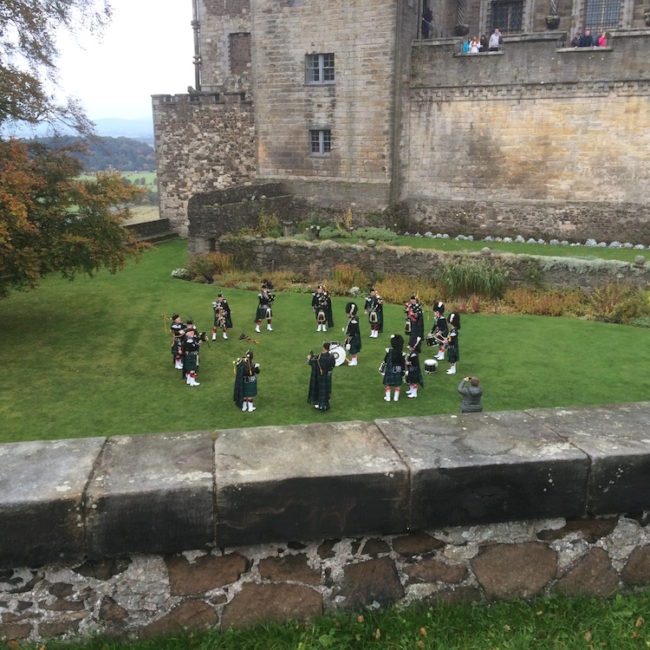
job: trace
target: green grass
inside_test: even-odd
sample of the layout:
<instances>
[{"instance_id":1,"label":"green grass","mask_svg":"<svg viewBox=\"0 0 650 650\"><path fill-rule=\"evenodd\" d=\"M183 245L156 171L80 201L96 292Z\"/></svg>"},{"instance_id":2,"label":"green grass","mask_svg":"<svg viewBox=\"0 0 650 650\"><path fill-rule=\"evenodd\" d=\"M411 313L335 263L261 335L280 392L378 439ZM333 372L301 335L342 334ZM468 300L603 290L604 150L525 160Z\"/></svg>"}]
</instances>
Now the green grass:
<instances>
[{"instance_id":1,"label":"green grass","mask_svg":"<svg viewBox=\"0 0 650 650\"><path fill-rule=\"evenodd\" d=\"M555 245L516 243L473 241L457 241L453 239L441 239L400 235L394 243L394 245L451 252L476 252L485 247L501 252L516 254L568 257L588 259L600 259L632 262L638 254L648 257L648 250L641 251L632 249L615 249L579 246L575 247Z\"/></svg>"},{"instance_id":2,"label":"green grass","mask_svg":"<svg viewBox=\"0 0 650 650\"><path fill-rule=\"evenodd\" d=\"M81 644L48 643L48 650L75 648L90 650L117 650L123 648L143 650L217 649L224 650L320 650L330 648L337 650L379 649L494 650L563 650L606 648L613 650L624 650L650 647L650 639L648 615L650 611L650 591L644 591L633 595L617 596L612 600L556 597L529 602L520 601L477 606L468 604L431 608L421 605L414 605L405 610L392 609L364 614L362 621L352 614L341 614L322 618L311 624L270 625L241 631L199 633L138 641L94 640Z\"/></svg>"},{"instance_id":3,"label":"green grass","mask_svg":"<svg viewBox=\"0 0 650 650\"><path fill-rule=\"evenodd\" d=\"M309 374L307 352L318 349L324 337L316 332L308 294L281 294L275 302L274 332L259 334L255 354L262 367L256 413L244 415L232 403L233 362L249 345L236 339L242 331L252 335L256 293L229 289L225 292L232 306L235 328L229 340L203 347L198 388L188 388L172 368L167 317L174 311L195 319L201 329L209 330L212 324L211 302L220 288L171 279L169 271L186 263L186 243L176 240L153 249L118 275L100 273L96 278L79 277L72 283L57 277L48 278L37 291L14 294L0 303L5 320L3 370L0 379L0 442L184 430L211 430L234 427L449 413L458 411L457 381L466 373L481 377L486 410L495 410L595 404L647 400L650 393L650 330L574 319L489 315L465 315L461 332L459 374L454 379L442 371L428 377L418 399L389 404L383 401L382 379L377 370L392 331L402 331L402 308L390 305L386 309L386 331L381 339L368 339L368 324L362 321L363 347L357 368L340 367L334 372L332 410L322 414L306 402ZM341 340L346 298L334 299L335 329L327 338Z\"/></svg>"}]
</instances>

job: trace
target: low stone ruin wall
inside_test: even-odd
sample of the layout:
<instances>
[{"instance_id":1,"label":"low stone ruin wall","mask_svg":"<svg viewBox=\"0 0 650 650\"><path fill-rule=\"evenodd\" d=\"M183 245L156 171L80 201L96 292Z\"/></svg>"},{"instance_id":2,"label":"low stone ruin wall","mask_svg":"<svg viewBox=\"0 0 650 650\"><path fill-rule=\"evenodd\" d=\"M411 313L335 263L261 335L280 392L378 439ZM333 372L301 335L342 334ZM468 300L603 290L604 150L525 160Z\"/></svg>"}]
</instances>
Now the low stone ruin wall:
<instances>
[{"instance_id":1,"label":"low stone ruin wall","mask_svg":"<svg viewBox=\"0 0 650 650\"><path fill-rule=\"evenodd\" d=\"M0 444L0 640L94 633L157 633L189 627L246 625L257 620L306 618L337 607L352 609L397 602L528 597L549 591L609 595L621 587L650 584L650 437L650 402L586 409L551 409L238 429L219 431Z\"/></svg>"},{"instance_id":2,"label":"low stone ruin wall","mask_svg":"<svg viewBox=\"0 0 650 650\"><path fill-rule=\"evenodd\" d=\"M312 268L317 268L324 274L330 273L335 266L342 263L352 264L386 277L397 274L420 277L430 277L440 267L461 260L481 260L495 265L504 270L510 284L568 288L580 287L586 290L616 282L642 288L650 284L650 267L644 262L639 264L597 259L586 260L577 258L506 254L492 252L488 255L481 253L449 253L432 250L382 245L373 246L339 243L329 240L311 242L291 239L249 238L236 238L225 236L215 244L220 251L241 256L242 246L246 251L246 256L252 267L261 272L271 269L278 270L286 269L308 274Z\"/></svg>"}]
</instances>

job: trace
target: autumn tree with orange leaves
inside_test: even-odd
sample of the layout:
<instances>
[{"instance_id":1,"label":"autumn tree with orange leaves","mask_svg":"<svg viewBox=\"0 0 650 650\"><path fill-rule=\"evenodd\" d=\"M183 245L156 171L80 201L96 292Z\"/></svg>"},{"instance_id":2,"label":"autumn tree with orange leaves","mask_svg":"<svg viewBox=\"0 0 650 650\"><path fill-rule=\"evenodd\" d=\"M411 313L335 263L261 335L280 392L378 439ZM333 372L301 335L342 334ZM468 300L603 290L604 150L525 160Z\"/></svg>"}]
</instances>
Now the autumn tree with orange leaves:
<instances>
[{"instance_id":1,"label":"autumn tree with orange leaves","mask_svg":"<svg viewBox=\"0 0 650 650\"><path fill-rule=\"evenodd\" d=\"M69 279L80 273L93 274L101 268L116 272L138 248L131 236L122 226L130 204L140 192L117 174L100 174L95 180L79 180L82 168L70 151L50 149L12 139L0 139L0 297L15 289L34 288L45 274L59 272ZM59 105L47 88L56 82L56 30L74 31L80 24L84 29L100 30L110 17L110 6L104 0L6 0L0 3L0 128L11 122L65 124L87 134L91 126L78 104L71 100Z\"/></svg>"}]
</instances>

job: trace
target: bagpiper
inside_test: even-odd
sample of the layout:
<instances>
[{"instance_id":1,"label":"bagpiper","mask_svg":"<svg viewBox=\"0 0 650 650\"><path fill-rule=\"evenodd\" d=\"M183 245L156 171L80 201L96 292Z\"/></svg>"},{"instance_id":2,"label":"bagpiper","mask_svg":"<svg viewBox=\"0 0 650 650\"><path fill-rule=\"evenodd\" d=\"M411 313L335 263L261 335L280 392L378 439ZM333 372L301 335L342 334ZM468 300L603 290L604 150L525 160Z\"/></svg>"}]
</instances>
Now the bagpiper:
<instances>
[{"instance_id":1,"label":"bagpiper","mask_svg":"<svg viewBox=\"0 0 650 650\"><path fill-rule=\"evenodd\" d=\"M365 300L364 313L368 315L368 319L370 326L370 338L378 338L379 334L383 332L383 299L378 295L376 290L372 288L369 295Z\"/></svg>"},{"instance_id":2,"label":"bagpiper","mask_svg":"<svg viewBox=\"0 0 650 650\"><path fill-rule=\"evenodd\" d=\"M310 353L307 359L311 369L310 380L308 394L308 402L318 409L324 411L329 410L332 386L332 373L335 366L335 358L330 352L330 343L327 342L323 343L321 352L317 355Z\"/></svg>"},{"instance_id":3,"label":"bagpiper","mask_svg":"<svg viewBox=\"0 0 650 650\"><path fill-rule=\"evenodd\" d=\"M260 372L260 365L253 362L253 352L248 349L243 358L239 358L234 362L235 366L235 379L233 399L242 412L252 412L256 410L254 403L254 399L257 395L257 376Z\"/></svg>"},{"instance_id":4,"label":"bagpiper","mask_svg":"<svg viewBox=\"0 0 650 650\"><path fill-rule=\"evenodd\" d=\"M391 336L390 347L386 349L386 354L380 370L384 376L383 381L385 388L385 392L384 401L391 402L391 389L393 389L393 401L399 401L400 390L406 367L406 359L403 351L404 341L402 336L396 334Z\"/></svg>"},{"instance_id":5,"label":"bagpiper","mask_svg":"<svg viewBox=\"0 0 650 650\"><path fill-rule=\"evenodd\" d=\"M409 385L409 389L406 394L408 398L417 398L418 388L424 386L419 359L419 354L413 347L409 346L408 353L406 356L406 381Z\"/></svg>"},{"instance_id":6,"label":"bagpiper","mask_svg":"<svg viewBox=\"0 0 650 650\"><path fill-rule=\"evenodd\" d=\"M329 325L330 329L334 324L331 299L330 294L326 291L322 285L319 285L316 290L312 295L312 306L316 319L317 326L316 331L319 332L326 332Z\"/></svg>"},{"instance_id":7,"label":"bagpiper","mask_svg":"<svg viewBox=\"0 0 650 650\"><path fill-rule=\"evenodd\" d=\"M405 325L405 333L409 335L409 345L420 352L421 348L421 343L424 336L424 318L422 306L416 294L412 294L410 299L405 305L405 312L406 316Z\"/></svg>"},{"instance_id":8,"label":"bagpiper","mask_svg":"<svg viewBox=\"0 0 650 650\"><path fill-rule=\"evenodd\" d=\"M449 369L446 372L451 375L456 374L456 365L459 359L459 342L460 316L458 313L452 312L449 316L448 321L449 325L449 329L447 349L448 360L451 365Z\"/></svg>"},{"instance_id":9,"label":"bagpiper","mask_svg":"<svg viewBox=\"0 0 650 650\"><path fill-rule=\"evenodd\" d=\"M229 305L223 294L224 293L219 293L215 301L213 301L212 305L214 313L214 322L212 330L212 341L215 341L217 337L217 331L221 329L223 339L227 340L228 336L227 331L233 327L231 315L231 310Z\"/></svg>"},{"instance_id":10,"label":"bagpiper","mask_svg":"<svg viewBox=\"0 0 650 650\"><path fill-rule=\"evenodd\" d=\"M444 360L446 348L447 338L449 331L448 324L445 315L445 307L443 301L436 301L433 306L434 316L434 323L431 332L433 339L432 343L438 345L439 347L438 353L435 355L435 359L440 360Z\"/></svg>"},{"instance_id":11,"label":"bagpiper","mask_svg":"<svg viewBox=\"0 0 650 650\"><path fill-rule=\"evenodd\" d=\"M345 337L345 346L346 352L349 352L351 358L348 362L347 366L356 366L358 363L357 357L362 347L360 330L358 318L358 309L356 303L351 302L346 305L346 313L348 317L348 321L344 329Z\"/></svg>"},{"instance_id":12,"label":"bagpiper","mask_svg":"<svg viewBox=\"0 0 650 650\"><path fill-rule=\"evenodd\" d=\"M188 322L188 329L186 330L182 346L183 361L182 362L182 373L187 385L194 387L201 385L196 380L199 367L199 351L201 342L197 334L196 330L190 322Z\"/></svg>"},{"instance_id":13,"label":"bagpiper","mask_svg":"<svg viewBox=\"0 0 650 650\"><path fill-rule=\"evenodd\" d=\"M271 306L275 298L275 297L272 291L272 284L267 281L263 281L258 296L258 305L255 320L256 324L255 331L260 334L262 321L266 318L268 331L273 331L272 324L272 310Z\"/></svg>"},{"instance_id":14,"label":"bagpiper","mask_svg":"<svg viewBox=\"0 0 650 650\"><path fill-rule=\"evenodd\" d=\"M183 366L183 355L182 348L185 332L185 326L179 314L173 314L170 328L172 335L171 353L173 365L176 370L182 370Z\"/></svg>"}]
</instances>

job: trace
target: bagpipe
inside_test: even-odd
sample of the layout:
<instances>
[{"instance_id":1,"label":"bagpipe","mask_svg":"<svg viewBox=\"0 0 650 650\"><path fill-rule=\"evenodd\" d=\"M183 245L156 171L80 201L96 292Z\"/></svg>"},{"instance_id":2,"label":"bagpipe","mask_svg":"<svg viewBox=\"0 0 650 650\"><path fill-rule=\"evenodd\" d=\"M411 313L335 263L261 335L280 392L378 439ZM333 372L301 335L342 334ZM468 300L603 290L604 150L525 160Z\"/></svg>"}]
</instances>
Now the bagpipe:
<instances>
[{"instance_id":1,"label":"bagpipe","mask_svg":"<svg viewBox=\"0 0 650 650\"><path fill-rule=\"evenodd\" d=\"M428 346L435 346L433 345L445 346L447 343L447 337L438 330L437 329L428 333L425 338L426 344Z\"/></svg>"}]
</instances>

